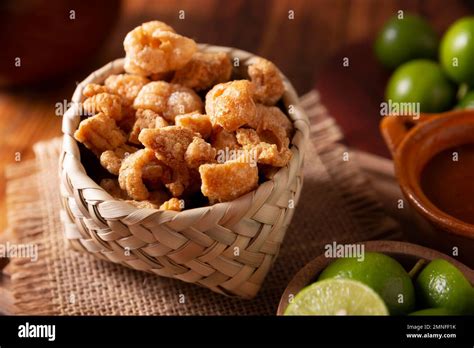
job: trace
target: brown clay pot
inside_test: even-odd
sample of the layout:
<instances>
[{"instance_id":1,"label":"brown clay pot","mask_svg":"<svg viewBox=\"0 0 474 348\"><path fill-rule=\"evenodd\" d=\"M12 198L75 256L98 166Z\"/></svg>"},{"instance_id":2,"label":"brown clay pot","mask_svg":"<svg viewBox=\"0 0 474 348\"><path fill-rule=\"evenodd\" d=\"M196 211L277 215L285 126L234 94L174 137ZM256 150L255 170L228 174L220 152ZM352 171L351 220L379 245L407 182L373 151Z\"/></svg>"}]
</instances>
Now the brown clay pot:
<instances>
[{"instance_id":1,"label":"brown clay pot","mask_svg":"<svg viewBox=\"0 0 474 348\"><path fill-rule=\"evenodd\" d=\"M394 162L396 176L403 193L415 212L415 220L419 228L416 229L418 235L410 237L422 244L428 245L452 255L456 247L459 255L453 255L470 266L474 266L474 225L462 221L442 211L429 200L421 189L420 180L422 170L429 160L443 150L465 144L474 144L474 110L462 110L433 115L422 115L417 119L410 116L385 116L380 124L381 132L392 154ZM449 182L444 186L438 190L449 190ZM459 197L460 200L467 197Z\"/></svg>"}]
</instances>

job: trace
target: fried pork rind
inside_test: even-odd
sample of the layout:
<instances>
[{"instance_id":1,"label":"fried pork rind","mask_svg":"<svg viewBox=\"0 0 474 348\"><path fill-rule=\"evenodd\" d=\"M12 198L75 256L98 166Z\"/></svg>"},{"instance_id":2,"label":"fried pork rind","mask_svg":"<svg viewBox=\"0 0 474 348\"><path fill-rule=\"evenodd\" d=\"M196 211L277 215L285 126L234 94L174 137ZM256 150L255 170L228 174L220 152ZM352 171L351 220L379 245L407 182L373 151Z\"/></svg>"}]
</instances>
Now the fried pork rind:
<instances>
[{"instance_id":1,"label":"fried pork rind","mask_svg":"<svg viewBox=\"0 0 474 348\"><path fill-rule=\"evenodd\" d=\"M137 65L133 59L127 56L126 55L124 62L124 69L127 73L137 75L150 77L151 76L148 71L142 68L138 65Z\"/></svg>"},{"instance_id":2,"label":"fried pork rind","mask_svg":"<svg viewBox=\"0 0 474 348\"><path fill-rule=\"evenodd\" d=\"M208 197L211 202L216 201L223 202L235 199L249 192L258 186L258 170L256 166L252 166L250 163L243 161L230 161L220 164L205 164L198 167L202 182L201 190L204 196Z\"/></svg>"},{"instance_id":3,"label":"fried pork rind","mask_svg":"<svg viewBox=\"0 0 474 348\"><path fill-rule=\"evenodd\" d=\"M135 122L135 111L130 102L105 86L102 86L94 84L88 84L85 88L83 94L88 97L83 104L84 109L87 113L94 114L98 112L102 112L106 115L116 120L119 127L127 133L130 132ZM120 90L119 93L126 93ZM121 75L112 75L116 77Z\"/></svg>"},{"instance_id":4,"label":"fried pork rind","mask_svg":"<svg viewBox=\"0 0 474 348\"><path fill-rule=\"evenodd\" d=\"M129 141L132 143L139 144L138 136L142 129L149 128L159 128L163 127L168 126L168 122L157 113L151 110L145 109L138 109L136 113L136 119L129 137Z\"/></svg>"},{"instance_id":5,"label":"fried pork rind","mask_svg":"<svg viewBox=\"0 0 474 348\"><path fill-rule=\"evenodd\" d=\"M284 148L288 148L289 144L289 139L286 135L285 129L276 124L270 123L266 125L262 124L257 128L257 133L261 140L270 144L275 144L279 150Z\"/></svg>"},{"instance_id":6,"label":"fried pork rind","mask_svg":"<svg viewBox=\"0 0 474 348\"><path fill-rule=\"evenodd\" d=\"M106 86L101 85L93 83L89 83L84 87L83 92L82 92L85 97L90 97L97 94L102 93L110 93Z\"/></svg>"},{"instance_id":7,"label":"fried pork rind","mask_svg":"<svg viewBox=\"0 0 474 348\"><path fill-rule=\"evenodd\" d=\"M124 47L126 54L125 66L124 67L126 72L147 76L152 74L165 72L178 69L186 65L191 59L197 49L197 45L193 40L177 34L170 26L158 21L152 21L143 24L129 32L126 36L124 42Z\"/></svg>"},{"instance_id":8,"label":"fried pork rind","mask_svg":"<svg viewBox=\"0 0 474 348\"><path fill-rule=\"evenodd\" d=\"M205 106L206 112L211 117L211 122L214 126L218 125L222 127L227 131L231 132L254 121L256 114L256 107L252 97L253 93L253 85L247 80L237 80L220 84L215 86L207 93Z\"/></svg>"},{"instance_id":9,"label":"fried pork rind","mask_svg":"<svg viewBox=\"0 0 474 348\"><path fill-rule=\"evenodd\" d=\"M156 152L157 158L167 164L172 164L176 162L184 162L184 155L188 146L196 135L196 133L186 128L178 126L168 126L168 127L149 129L145 129L140 133L139 138L140 142L148 148Z\"/></svg>"},{"instance_id":10,"label":"fried pork rind","mask_svg":"<svg viewBox=\"0 0 474 348\"><path fill-rule=\"evenodd\" d=\"M238 143L243 146L253 145L257 145L261 142L260 138L257 133L254 129L240 129L236 131L236 138Z\"/></svg>"},{"instance_id":11,"label":"fried pork rind","mask_svg":"<svg viewBox=\"0 0 474 348\"><path fill-rule=\"evenodd\" d=\"M118 128L116 122L102 113L100 113L82 121L74 134L75 139L83 144L95 154L99 157L102 152L109 150L112 150L124 144L126 140L126 136L124 132Z\"/></svg>"},{"instance_id":12,"label":"fried pork rind","mask_svg":"<svg viewBox=\"0 0 474 348\"><path fill-rule=\"evenodd\" d=\"M111 118L115 120L120 120L122 117L122 98L117 95L109 93L98 93L87 98L83 103L83 107L86 112L90 114L96 114L100 112Z\"/></svg>"},{"instance_id":13,"label":"fried pork rind","mask_svg":"<svg viewBox=\"0 0 474 348\"><path fill-rule=\"evenodd\" d=\"M148 164L153 161L155 157L154 152L148 149L142 149L132 154L131 154L124 159L120 168L118 180L121 188L126 191L131 198L137 200L146 200L149 196L149 192L143 181L142 175L143 173L143 168Z\"/></svg>"},{"instance_id":14,"label":"fried pork rind","mask_svg":"<svg viewBox=\"0 0 474 348\"><path fill-rule=\"evenodd\" d=\"M255 121L249 126L257 130L260 129L267 130L271 129L275 127L280 127L284 129L287 137L290 137L293 132L293 127L292 123L288 117L277 107L271 106L267 106L260 104L256 104L256 116Z\"/></svg>"},{"instance_id":15,"label":"fried pork rind","mask_svg":"<svg viewBox=\"0 0 474 348\"><path fill-rule=\"evenodd\" d=\"M285 88L280 74L276 66L271 62L262 58L255 58L252 63L248 68L248 74L255 87L254 94L255 101L268 105L274 105L283 95Z\"/></svg>"},{"instance_id":16,"label":"fried pork rind","mask_svg":"<svg viewBox=\"0 0 474 348\"><path fill-rule=\"evenodd\" d=\"M142 177L145 183L149 186L156 188L160 187L162 183L163 184L170 183L172 178L172 173L170 168L156 158L155 158L144 166L142 173Z\"/></svg>"},{"instance_id":17,"label":"fried pork rind","mask_svg":"<svg viewBox=\"0 0 474 348\"><path fill-rule=\"evenodd\" d=\"M256 130L250 129L240 129L236 131L237 141L242 145L244 149L253 154L257 159L258 163L270 165L277 167L282 167L286 165L291 158L292 154L288 147L288 142L286 142L288 138L285 137L286 140L281 147L274 143L269 143L267 139L261 139ZM284 132L283 128L279 129Z\"/></svg>"},{"instance_id":18,"label":"fried pork rind","mask_svg":"<svg viewBox=\"0 0 474 348\"><path fill-rule=\"evenodd\" d=\"M229 81L232 70L232 66L229 58L227 54L223 52L210 53L196 52L185 66L175 72L172 82L200 91L208 89L216 84Z\"/></svg>"},{"instance_id":19,"label":"fried pork rind","mask_svg":"<svg viewBox=\"0 0 474 348\"><path fill-rule=\"evenodd\" d=\"M211 145L201 138L195 136L193 140L189 145L185 153L184 157L187 164L189 168L197 168L201 165L207 163L211 163L215 161L216 151Z\"/></svg>"},{"instance_id":20,"label":"fried pork rind","mask_svg":"<svg viewBox=\"0 0 474 348\"><path fill-rule=\"evenodd\" d=\"M132 200L126 200L124 201L133 205L138 208L157 209L161 209L160 206L166 202L169 198L169 194L167 192L163 191L152 191L154 192L150 192L149 197L147 200L140 201Z\"/></svg>"},{"instance_id":21,"label":"fried pork rind","mask_svg":"<svg viewBox=\"0 0 474 348\"><path fill-rule=\"evenodd\" d=\"M171 181L171 170L156 158L152 158L142 169L142 178L146 185L156 189L162 187L162 185ZM138 148L124 144L114 150L109 150L102 153L100 157L101 165L113 175L119 175L121 166L124 159L131 154L139 150Z\"/></svg>"},{"instance_id":22,"label":"fried pork rind","mask_svg":"<svg viewBox=\"0 0 474 348\"><path fill-rule=\"evenodd\" d=\"M201 112L204 107L200 98L193 90L186 87L175 84L171 84L163 81L153 81L143 87L137 96L134 102L134 107L137 109L149 109L163 116L167 121L174 122L175 117L178 115L194 112Z\"/></svg>"},{"instance_id":23,"label":"fried pork rind","mask_svg":"<svg viewBox=\"0 0 474 348\"><path fill-rule=\"evenodd\" d=\"M163 115L165 119L170 120L174 122L176 116L192 112L203 112L203 105L202 101L199 96L190 89L184 87L180 87L180 88L172 92L167 102L167 107Z\"/></svg>"},{"instance_id":24,"label":"fried pork rind","mask_svg":"<svg viewBox=\"0 0 474 348\"><path fill-rule=\"evenodd\" d=\"M104 151L100 156L100 162L102 166L112 174L119 175L120 166L121 166L123 159L132 153L137 152L138 148L124 144L115 149L111 150Z\"/></svg>"},{"instance_id":25,"label":"fried pork rind","mask_svg":"<svg viewBox=\"0 0 474 348\"><path fill-rule=\"evenodd\" d=\"M189 129L177 126L169 126L164 128L146 129L142 130L139 135L139 140L145 147L154 151L157 158L172 169L173 175L171 182L165 185L175 197L181 196L190 182L190 174L184 157L187 149L197 134Z\"/></svg>"},{"instance_id":26,"label":"fried pork rind","mask_svg":"<svg viewBox=\"0 0 474 348\"><path fill-rule=\"evenodd\" d=\"M209 116L204 114L196 113L187 113L189 114L180 115L176 116L175 120L175 124L182 127L191 129L193 131L200 134L205 140L211 135L212 131L212 125Z\"/></svg>"},{"instance_id":27,"label":"fried pork rind","mask_svg":"<svg viewBox=\"0 0 474 348\"><path fill-rule=\"evenodd\" d=\"M222 127L216 126L210 138L211 145L218 151L222 151L227 149L232 150L238 149L240 146L238 143L234 132L228 132L224 129Z\"/></svg>"},{"instance_id":28,"label":"fried pork rind","mask_svg":"<svg viewBox=\"0 0 474 348\"><path fill-rule=\"evenodd\" d=\"M143 86L147 84L149 81L147 78L139 75L127 74L120 74L118 75L110 75L105 81L105 86L108 91L117 95L121 96L124 104L127 105L132 105L134 100Z\"/></svg>"},{"instance_id":29,"label":"fried pork rind","mask_svg":"<svg viewBox=\"0 0 474 348\"><path fill-rule=\"evenodd\" d=\"M161 128L169 126L169 124L164 118L160 116L155 118L155 123L154 127L148 127L151 128Z\"/></svg>"},{"instance_id":30,"label":"fried pork rind","mask_svg":"<svg viewBox=\"0 0 474 348\"><path fill-rule=\"evenodd\" d=\"M161 190L164 188L163 184L170 182L171 178L171 170L166 166L154 158L142 168L142 179L146 186L150 190ZM113 169L114 171L113 175L118 175L123 158L114 162L114 164L119 167L118 171L115 166ZM131 199L127 194L127 199ZM117 171L117 174L114 172ZM106 152L102 153L105 154ZM101 161L102 163L102 156ZM151 197L148 198L151 199Z\"/></svg>"},{"instance_id":31,"label":"fried pork rind","mask_svg":"<svg viewBox=\"0 0 474 348\"><path fill-rule=\"evenodd\" d=\"M133 127L135 123L136 117L135 115L136 111L132 106L122 105L122 118L116 122L120 129L121 129L128 134L131 132Z\"/></svg>"},{"instance_id":32,"label":"fried pork rind","mask_svg":"<svg viewBox=\"0 0 474 348\"><path fill-rule=\"evenodd\" d=\"M290 161L292 154L291 150L287 148L282 148L280 151L275 144L270 144L265 142L261 142L256 146L252 148L252 152L253 150L256 155L258 163L266 164L271 165L275 167L283 167Z\"/></svg>"},{"instance_id":33,"label":"fried pork rind","mask_svg":"<svg viewBox=\"0 0 474 348\"><path fill-rule=\"evenodd\" d=\"M163 114L167 107L167 101L169 97L174 89L173 85L163 81L153 81L144 86L140 91L136 98L134 102L134 109L149 109L159 114Z\"/></svg>"},{"instance_id":34,"label":"fried pork rind","mask_svg":"<svg viewBox=\"0 0 474 348\"><path fill-rule=\"evenodd\" d=\"M161 210L165 210L182 211L183 207L182 200L180 200L176 198L172 198L162 204L159 208Z\"/></svg>"},{"instance_id":35,"label":"fried pork rind","mask_svg":"<svg viewBox=\"0 0 474 348\"><path fill-rule=\"evenodd\" d=\"M106 191L113 197L117 199L129 199L131 198L127 195L126 191L122 190L118 183L117 179L110 179L106 178L108 179L102 179L100 182L100 186Z\"/></svg>"},{"instance_id":36,"label":"fried pork rind","mask_svg":"<svg viewBox=\"0 0 474 348\"><path fill-rule=\"evenodd\" d=\"M261 141L270 144L274 144L280 154L278 157L279 159L274 162L270 159L271 154L275 154L275 150L271 147L260 146L260 152L262 152L261 162L265 160L271 162L266 164L277 163L276 166L280 167L286 165L285 161L287 162L291 157L291 153L288 148L290 143L288 136L292 135L292 125L290 120L276 107L268 107L257 103L257 113L256 122L252 125L256 130L256 132Z\"/></svg>"}]
</instances>

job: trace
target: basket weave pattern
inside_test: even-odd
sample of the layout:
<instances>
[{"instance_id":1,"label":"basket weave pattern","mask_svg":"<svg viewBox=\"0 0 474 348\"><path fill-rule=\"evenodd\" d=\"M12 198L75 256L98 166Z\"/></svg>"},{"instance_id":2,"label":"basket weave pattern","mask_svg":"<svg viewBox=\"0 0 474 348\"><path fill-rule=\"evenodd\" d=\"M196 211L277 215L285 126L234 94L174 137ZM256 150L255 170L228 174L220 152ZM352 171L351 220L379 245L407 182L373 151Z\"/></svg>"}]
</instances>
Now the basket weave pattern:
<instances>
[{"instance_id":1,"label":"basket weave pattern","mask_svg":"<svg viewBox=\"0 0 474 348\"><path fill-rule=\"evenodd\" d=\"M85 85L92 82L102 83L108 75L123 73L123 59L118 59L96 71L79 84L72 98L73 105L65 114L63 120L63 143L60 161L61 193L64 210L62 216L65 226L64 235L75 249L88 252L101 259L121 264L131 268L200 285L222 294L251 298L256 295L278 252L298 201L303 179L302 172L303 156L309 132L309 121L300 106L296 93L287 79L283 76L286 89L283 100L286 107L292 106L290 115L296 131L291 142L292 159L286 167L281 168L272 179L263 183L255 190L233 201L179 212L150 209L140 209L112 197L87 175L81 163L78 145L73 136L80 121L78 105L83 100L82 91ZM248 65L254 55L234 48L200 45L201 51L226 51L233 58L239 58L240 65Z\"/></svg>"}]
</instances>

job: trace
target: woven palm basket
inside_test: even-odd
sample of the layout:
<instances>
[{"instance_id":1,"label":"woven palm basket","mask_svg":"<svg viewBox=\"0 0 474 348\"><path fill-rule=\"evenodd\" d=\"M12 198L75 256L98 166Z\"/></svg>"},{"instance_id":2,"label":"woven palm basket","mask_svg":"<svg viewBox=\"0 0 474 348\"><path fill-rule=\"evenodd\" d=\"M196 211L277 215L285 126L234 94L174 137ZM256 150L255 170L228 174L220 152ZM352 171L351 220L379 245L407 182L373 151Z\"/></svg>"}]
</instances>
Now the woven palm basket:
<instances>
[{"instance_id":1,"label":"woven palm basket","mask_svg":"<svg viewBox=\"0 0 474 348\"><path fill-rule=\"evenodd\" d=\"M75 249L87 252L101 259L124 265L131 268L200 285L222 294L250 298L257 294L278 253L287 228L291 220L301 191L303 179L302 172L303 156L309 133L309 122L299 103L298 96L288 79L284 77L286 91L283 97L283 102L294 124L295 132L291 142L292 159L287 166L280 169L271 180L264 182L255 190L233 201L176 212L137 208L123 201L116 200L87 175L81 160L79 147L73 135L80 122L79 105L83 100L82 90L87 83L103 83L108 75L123 73L123 59L118 59L97 70L80 83L74 93L71 106L65 114L62 123L64 136L60 161L61 193L64 210L62 216L65 227L65 237ZM234 48L200 45L200 51L226 51L232 59L238 58L241 66L245 67L255 55Z\"/></svg>"}]
</instances>

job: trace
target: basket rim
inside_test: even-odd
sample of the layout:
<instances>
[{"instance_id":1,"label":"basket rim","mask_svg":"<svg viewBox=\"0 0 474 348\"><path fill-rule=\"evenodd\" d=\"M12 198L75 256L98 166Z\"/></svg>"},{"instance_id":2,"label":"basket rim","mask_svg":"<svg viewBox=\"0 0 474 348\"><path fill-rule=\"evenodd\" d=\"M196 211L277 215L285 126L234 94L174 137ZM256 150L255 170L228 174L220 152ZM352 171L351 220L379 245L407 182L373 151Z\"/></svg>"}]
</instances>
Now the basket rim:
<instances>
[{"instance_id":1,"label":"basket rim","mask_svg":"<svg viewBox=\"0 0 474 348\"><path fill-rule=\"evenodd\" d=\"M180 211L161 210L154 208L139 208L122 200L113 197L87 174L82 163L77 140L72 135L79 125L80 119L78 104L84 99L82 92L85 86L91 82L102 83L108 75L124 73L123 65L125 58L122 57L111 61L90 74L77 85L72 97L72 106L64 113L62 123L63 142L60 159L61 171L68 171L68 167L63 165L67 155L71 157L75 162L74 174L79 176L110 199L102 201L120 202L129 206L131 213L142 211L165 214L173 219L202 209L203 215L215 207L227 210L231 209L236 202L249 199L261 191L265 190L265 185L276 180L273 178L259 184L257 188L231 201L216 203L211 205L187 209ZM299 98L293 86L287 77L279 69L285 88L282 98L283 103L286 108L293 106L293 112L286 111L286 115L292 121L295 131L290 143L290 149L295 155L295 150L299 152L298 158L292 157L290 161L286 166L279 169L275 174L275 177L285 170L289 170L290 166L298 166L293 172L293 176L303 165L303 160L309 136L309 119L300 104ZM239 58L245 65L249 65L249 61L260 56L237 48L199 43L198 47L199 51L210 52L227 52L231 58ZM295 144L297 138L299 144Z\"/></svg>"}]
</instances>

